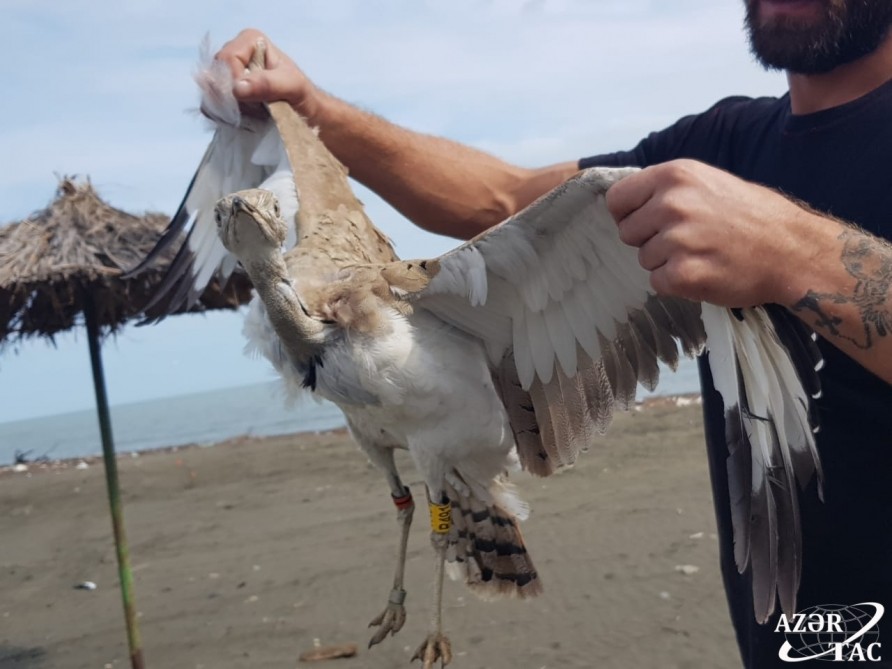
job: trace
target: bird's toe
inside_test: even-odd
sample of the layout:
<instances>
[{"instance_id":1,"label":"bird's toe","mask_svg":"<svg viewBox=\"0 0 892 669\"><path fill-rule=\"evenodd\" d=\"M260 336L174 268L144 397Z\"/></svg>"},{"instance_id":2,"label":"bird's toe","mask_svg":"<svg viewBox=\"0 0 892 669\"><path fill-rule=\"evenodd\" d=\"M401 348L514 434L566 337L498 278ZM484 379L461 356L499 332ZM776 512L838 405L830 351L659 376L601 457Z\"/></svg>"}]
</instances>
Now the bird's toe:
<instances>
[{"instance_id":1,"label":"bird's toe","mask_svg":"<svg viewBox=\"0 0 892 669\"><path fill-rule=\"evenodd\" d=\"M395 635L403 626L406 620L406 613L403 605L390 602L382 613L377 616L369 623L369 627L379 627L369 642L369 648L381 642L388 634Z\"/></svg>"},{"instance_id":2,"label":"bird's toe","mask_svg":"<svg viewBox=\"0 0 892 669\"><path fill-rule=\"evenodd\" d=\"M422 669L433 669L438 661L441 668L449 664L452 659L451 643L447 637L440 633L433 633L426 638L424 642L420 645L411 659L413 661L417 659L422 662Z\"/></svg>"}]
</instances>

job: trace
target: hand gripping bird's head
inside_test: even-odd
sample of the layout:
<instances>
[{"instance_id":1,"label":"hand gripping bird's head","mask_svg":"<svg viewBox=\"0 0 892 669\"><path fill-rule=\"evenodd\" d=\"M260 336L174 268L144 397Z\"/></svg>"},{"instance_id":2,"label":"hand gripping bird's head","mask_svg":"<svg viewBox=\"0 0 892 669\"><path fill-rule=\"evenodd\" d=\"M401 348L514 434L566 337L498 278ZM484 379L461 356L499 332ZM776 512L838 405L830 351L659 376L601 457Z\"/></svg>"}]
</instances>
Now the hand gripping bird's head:
<instances>
[{"instance_id":1,"label":"hand gripping bird's head","mask_svg":"<svg viewBox=\"0 0 892 669\"><path fill-rule=\"evenodd\" d=\"M287 228L282 218L277 198L272 192L261 189L251 189L233 193L222 198L215 204L215 218L219 236L224 246L244 263L253 259L262 260L269 257L270 250L278 251L285 240Z\"/></svg>"}]
</instances>

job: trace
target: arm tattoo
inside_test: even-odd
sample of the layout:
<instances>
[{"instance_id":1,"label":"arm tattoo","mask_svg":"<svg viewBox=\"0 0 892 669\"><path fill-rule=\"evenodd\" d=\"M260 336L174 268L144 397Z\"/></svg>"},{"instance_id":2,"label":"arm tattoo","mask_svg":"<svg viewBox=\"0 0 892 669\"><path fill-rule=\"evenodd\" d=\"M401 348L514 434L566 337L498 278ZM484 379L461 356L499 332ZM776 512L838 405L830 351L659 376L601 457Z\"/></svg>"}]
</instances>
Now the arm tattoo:
<instances>
[{"instance_id":1,"label":"arm tattoo","mask_svg":"<svg viewBox=\"0 0 892 669\"><path fill-rule=\"evenodd\" d=\"M852 294L834 293L821 293L811 290L792 307L795 312L810 311L816 316L812 326L836 337L849 341L862 350L872 348L876 337L883 337L892 331L892 296L889 291L892 286L892 246L883 240L856 229L847 229L838 237L844 244L840 259L846 270L856 281ZM826 303L837 304L851 304L857 308L863 329L863 335L850 336L841 331L842 319L827 313L823 307Z\"/></svg>"}]
</instances>

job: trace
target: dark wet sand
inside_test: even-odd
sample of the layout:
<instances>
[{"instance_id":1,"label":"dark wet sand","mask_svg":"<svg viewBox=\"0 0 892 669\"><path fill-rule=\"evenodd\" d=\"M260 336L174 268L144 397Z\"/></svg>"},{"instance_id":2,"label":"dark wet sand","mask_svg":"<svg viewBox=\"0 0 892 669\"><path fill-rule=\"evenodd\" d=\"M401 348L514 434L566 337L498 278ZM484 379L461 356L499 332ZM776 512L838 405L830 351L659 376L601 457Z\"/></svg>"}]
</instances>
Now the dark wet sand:
<instances>
[{"instance_id":1,"label":"dark wet sand","mask_svg":"<svg viewBox=\"0 0 892 669\"><path fill-rule=\"evenodd\" d=\"M407 566L408 621L400 634L367 651L367 622L383 608L390 588L398 534L387 485L344 433L233 440L210 448L191 448L119 458L147 668L198 669L322 667L326 669L410 667L409 657L427 632L433 564L423 508L416 514ZM600 440L573 470L544 481L520 473L514 478L533 511L523 530L545 585L545 594L534 601L481 602L457 582L446 583L444 616L455 654L453 668L529 669L662 667L721 668L739 666L717 566L717 548L699 408L662 400L616 420L609 436ZM96 669L129 667L101 462L92 461L89 468L31 466L29 473L0 472L0 668L5 669ZM358 643L357 657L298 666L297 657L318 639L321 644ZM405 457L401 467L419 499L423 495L419 480ZM82 581L95 581L96 591L74 589ZM683 564L700 568L688 576L675 569Z\"/></svg>"}]
</instances>

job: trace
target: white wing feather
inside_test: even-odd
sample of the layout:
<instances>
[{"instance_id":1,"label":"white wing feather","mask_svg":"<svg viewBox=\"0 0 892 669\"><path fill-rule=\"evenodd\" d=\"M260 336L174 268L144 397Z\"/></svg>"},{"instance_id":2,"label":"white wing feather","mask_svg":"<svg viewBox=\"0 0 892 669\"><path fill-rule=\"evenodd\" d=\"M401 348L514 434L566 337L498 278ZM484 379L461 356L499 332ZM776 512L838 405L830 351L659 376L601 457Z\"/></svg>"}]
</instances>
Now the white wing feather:
<instances>
[{"instance_id":1,"label":"white wing feather","mask_svg":"<svg viewBox=\"0 0 892 669\"><path fill-rule=\"evenodd\" d=\"M135 274L151 264L163 249L178 244L177 254L147 310L161 304L160 318L177 310L193 306L213 277L224 283L236 267L237 261L223 246L218 236L214 216L214 206L219 199L231 193L251 188L264 188L276 194L283 218L289 223L286 245L293 246L298 241L294 222L298 207L298 198L288 158L275 125L269 117L258 118L242 115L232 92L232 78L227 65L211 58L208 43L204 41L200 66L195 78L202 94L201 109L215 127L214 136L182 202L161 239L143 262L129 274Z\"/></svg>"},{"instance_id":2,"label":"white wing feather","mask_svg":"<svg viewBox=\"0 0 892 669\"><path fill-rule=\"evenodd\" d=\"M420 305L438 314L437 304L425 302L425 296L446 293L472 299L464 306L478 309L475 319L486 320L495 308L503 315L510 314L514 324L510 335L499 339L511 342L523 387L528 390L535 377L544 384L551 382L556 362L571 376L577 368L577 344L593 359L599 358L599 338L616 339L616 322L627 322L632 311L645 309L652 292L648 273L639 267L635 250L620 241L616 226L606 207L604 195L608 186L634 169L586 170L505 223L440 258L440 271L421 294ZM490 296L483 302L478 294L496 279L512 287L512 291L503 293L496 305Z\"/></svg>"}]
</instances>

